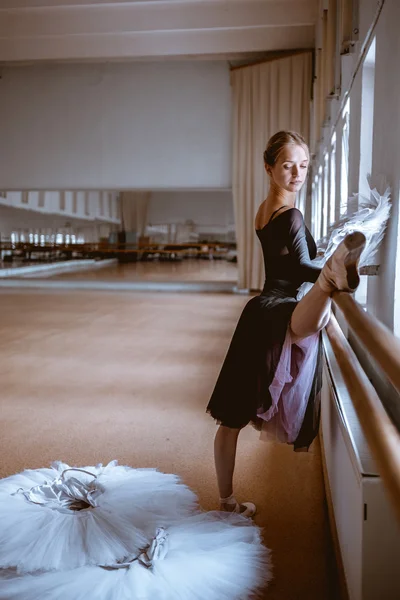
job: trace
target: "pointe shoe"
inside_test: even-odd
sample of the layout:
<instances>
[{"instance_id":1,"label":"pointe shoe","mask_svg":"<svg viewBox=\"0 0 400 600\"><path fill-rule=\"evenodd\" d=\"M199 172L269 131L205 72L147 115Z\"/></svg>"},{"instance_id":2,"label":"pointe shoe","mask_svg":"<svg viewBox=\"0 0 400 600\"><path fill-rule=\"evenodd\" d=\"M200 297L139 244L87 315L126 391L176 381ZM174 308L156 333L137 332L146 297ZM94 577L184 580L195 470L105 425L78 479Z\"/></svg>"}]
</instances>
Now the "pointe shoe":
<instances>
[{"instance_id":1,"label":"pointe shoe","mask_svg":"<svg viewBox=\"0 0 400 600\"><path fill-rule=\"evenodd\" d=\"M366 239L363 233L359 232L355 232L346 236L325 264L317 280L322 290L326 293L331 294L336 291L354 292L358 287L360 280L357 267L361 255L366 243Z\"/></svg>"},{"instance_id":2,"label":"pointe shoe","mask_svg":"<svg viewBox=\"0 0 400 600\"><path fill-rule=\"evenodd\" d=\"M221 511L226 512L232 512L240 514L245 517L250 518L254 516L256 512L256 505L250 502L246 502L239 504L233 494L227 498L220 498Z\"/></svg>"}]
</instances>

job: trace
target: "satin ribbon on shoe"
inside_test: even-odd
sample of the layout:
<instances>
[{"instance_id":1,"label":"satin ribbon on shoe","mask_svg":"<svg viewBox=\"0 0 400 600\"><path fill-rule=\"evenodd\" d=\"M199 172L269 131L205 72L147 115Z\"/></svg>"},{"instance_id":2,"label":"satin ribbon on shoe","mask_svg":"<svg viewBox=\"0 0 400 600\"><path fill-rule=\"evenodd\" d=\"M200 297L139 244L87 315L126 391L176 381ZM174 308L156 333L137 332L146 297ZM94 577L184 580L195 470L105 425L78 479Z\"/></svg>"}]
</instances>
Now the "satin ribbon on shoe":
<instances>
[{"instance_id":1,"label":"satin ribbon on shoe","mask_svg":"<svg viewBox=\"0 0 400 600\"><path fill-rule=\"evenodd\" d=\"M63 471L60 477L56 479L51 483L47 483L35 486L26 491L21 488L12 495L20 493L31 503L46 507L63 512L77 511L89 508L93 508L97 506L96 497L102 492L96 486L96 482L97 476L91 472L76 468L70 468ZM85 483L74 477L66 479L63 477L67 471L78 471L87 474L95 479L89 483Z\"/></svg>"},{"instance_id":2,"label":"satin ribbon on shoe","mask_svg":"<svg viewBox=\"0 0 400 600\"><path fill-rule=\"evenodd\" d=\"M143 566L149 569L153 567L153 561L162 560L164 559L168 551L168 547L167 543L168 539L168 534L165 529L165 528L161 527L156 529L156 534L151 543L136 556L133 555L126 557L120 562L110 565L105 566L99 565L103 568L112 570L124 568L129 568L134 562L138 561Z\"/></svg>"}]
</instances>

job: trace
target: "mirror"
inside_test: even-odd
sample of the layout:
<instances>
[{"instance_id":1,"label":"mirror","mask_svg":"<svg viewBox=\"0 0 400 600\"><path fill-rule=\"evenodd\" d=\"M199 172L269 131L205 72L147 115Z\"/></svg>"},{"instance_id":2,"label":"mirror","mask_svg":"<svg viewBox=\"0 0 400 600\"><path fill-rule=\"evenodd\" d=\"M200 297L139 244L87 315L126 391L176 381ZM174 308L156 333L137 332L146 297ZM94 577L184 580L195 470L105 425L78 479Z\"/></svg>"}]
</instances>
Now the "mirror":
<instances>
[{"instance_id":1,"label":"mirror","mask_svg":"<svg viewBox=\"0 0 400 600\"><path fill-rule=\"evenodd\" d=\"M171 289L175 286L218 291L232 290L237 280L236 240L234 222L232 195L230 190L186 191L144 191L134 190L106 191L72 191L20 191L2 192L0 196L0 223L1 281L18 280L21 285L46 285L51 287L64 286L69 282L76 287L110 288L139 289Z\"/></svg>"}]
</instances>

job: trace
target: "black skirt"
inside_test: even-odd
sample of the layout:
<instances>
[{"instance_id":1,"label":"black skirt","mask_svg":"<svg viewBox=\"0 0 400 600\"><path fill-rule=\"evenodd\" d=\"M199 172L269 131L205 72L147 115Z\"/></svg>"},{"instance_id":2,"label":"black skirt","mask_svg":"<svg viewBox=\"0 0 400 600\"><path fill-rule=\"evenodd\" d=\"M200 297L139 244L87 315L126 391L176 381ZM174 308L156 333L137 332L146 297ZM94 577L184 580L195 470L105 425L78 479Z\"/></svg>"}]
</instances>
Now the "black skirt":
<instances>
[{"instance_id":1,"label":"black skirt","mask_svg":"<svg viewBox=\"0 0 400 600\"><path fill-rule=\"evenodd\" d=\"M297 303L296 297L289 292L278 289L272 289L252 298L246 305L239 320L206 411L219 423L230 428L242 428L251 422L257 429L261 429L262 421L257 415L259 411L265 412L270 408L272 401L269 389L274 377L291 317ZM294 444L294 449L310 446L318 431L320 416L320 392L322 385L322 351L321 336L319 336L317 362L310 395L302 425Z\"/></svg>"}]
</instances>

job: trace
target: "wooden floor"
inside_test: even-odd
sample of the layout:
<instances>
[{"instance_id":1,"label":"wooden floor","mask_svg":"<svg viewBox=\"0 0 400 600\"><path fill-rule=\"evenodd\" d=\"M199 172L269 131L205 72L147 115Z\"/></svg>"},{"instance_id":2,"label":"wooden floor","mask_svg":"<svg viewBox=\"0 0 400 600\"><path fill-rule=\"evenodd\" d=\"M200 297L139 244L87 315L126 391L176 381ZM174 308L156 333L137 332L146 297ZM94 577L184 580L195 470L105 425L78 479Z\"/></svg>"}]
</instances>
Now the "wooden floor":
<instances>
[{"instance_id":1,"label":"wooden floor","mask_svg":"<svg viewBox=\"0 0 400 600\"><path fill-rule=\"evenodd\" d=\"M74 273L61 273L50 277L53 279L76 280L126 281L189 282L218 281L237 281L237 264L231 263L224 260L187 259L177 262L171 262L155 261L120 264L100 269L86 270Z\"/></svg>"},{"instance_id":2,"label":"wooden floor","mask_svg":"<svg viewBox=\"0 0 400 600\"><path fill-rule=\"evenodd\" d=\"M1 371L1 477L23 469L45 466L57 458L75 465L105 463L116 458L123 464L141 467L154 467L179 474L198 494L205 510L218 507L213 462L213 442L216 426L205 410L239 314L248 298L236 295L73 292L3 291L1 295L0 367ZM240 500L253 500L258 506L257 523L264 528L265 543L272 549L275 579L263 597L267 600L335 600L332 556L324 496L320 452L317 444L309 454L295 454L289 446L260 442L256 431L247 427L240 436L235 490Z\"/></svg>"}]
</instances>

